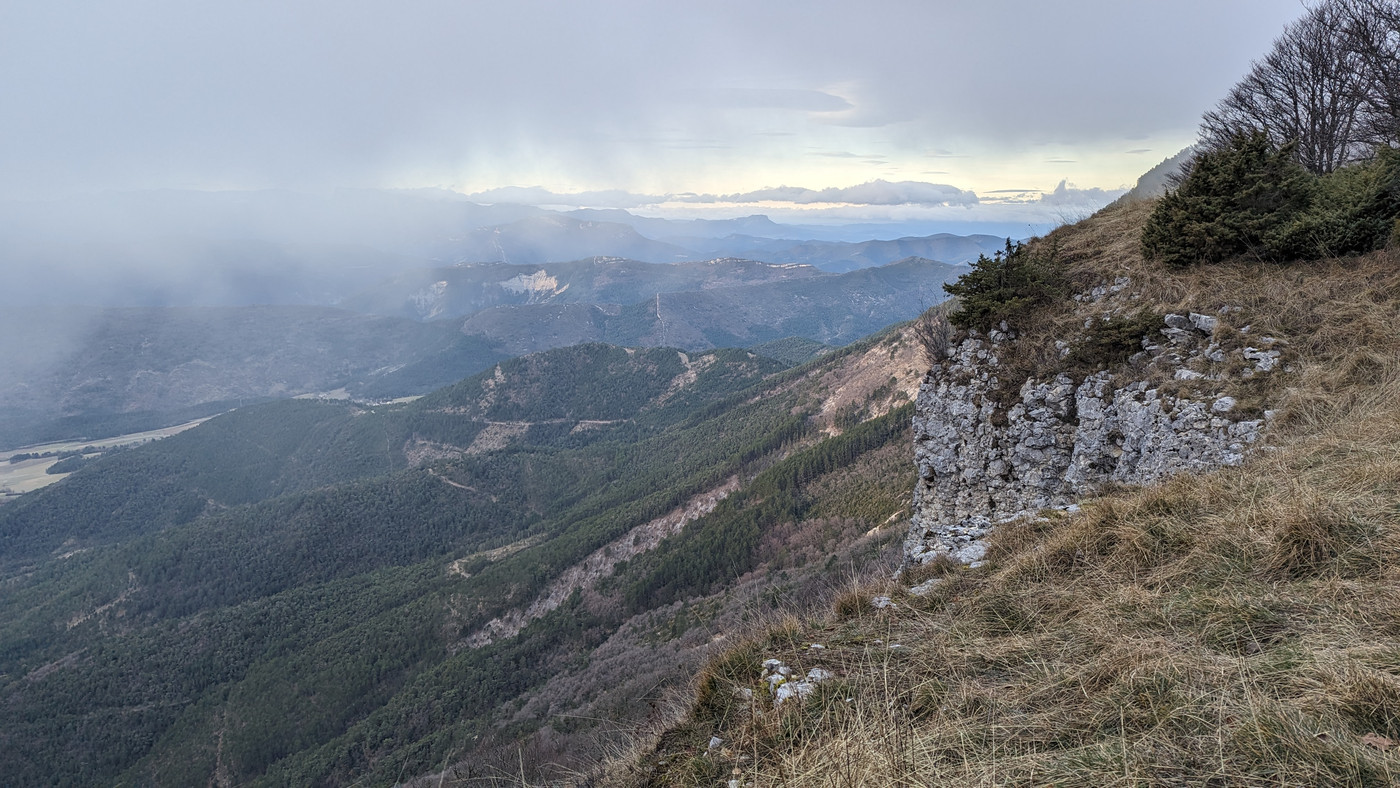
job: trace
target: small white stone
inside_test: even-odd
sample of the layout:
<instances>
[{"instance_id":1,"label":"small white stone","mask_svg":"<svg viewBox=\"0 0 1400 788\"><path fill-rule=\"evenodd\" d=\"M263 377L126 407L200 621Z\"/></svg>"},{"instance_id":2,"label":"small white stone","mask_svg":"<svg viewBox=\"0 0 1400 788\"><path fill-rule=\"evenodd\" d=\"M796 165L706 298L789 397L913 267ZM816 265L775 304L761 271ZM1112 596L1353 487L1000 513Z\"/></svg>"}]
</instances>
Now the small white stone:
<instances>
[{"instance_id":1,"label":"small white stone","mask_svg":"<svg viewBox=\"0 0 1400 788\"><path fill-rule=\"evenodd\" d=\"M801 699L811 694L816 685L807 681L800 681L785 684L779 687L775 695L775 699L774 703L775 707L779 705L786 700L793 698Z\"/></svg>"},{"instance_id":2,"label":"small white stone","mask_svg":"<svg viewBox=\"0 0 1400 788\"><path fill-rule=\"evenodd\" d=\"M1203 333L1210 334L1214 332L1219 324L1218 318L1193 312L1189 314L1189 319L1196 329Z\"/></svg>"},{"instance_id":3,"label":"small white stone","mask_svg":"<svg viewBox=\"0 0 1400 788\"><path fill-rule=\"evenodd\" d=\"M942 582L943 578L932 578L909 589L911 595L922 597L932 592L936 586Z\"/></svg>"}]
</instances>

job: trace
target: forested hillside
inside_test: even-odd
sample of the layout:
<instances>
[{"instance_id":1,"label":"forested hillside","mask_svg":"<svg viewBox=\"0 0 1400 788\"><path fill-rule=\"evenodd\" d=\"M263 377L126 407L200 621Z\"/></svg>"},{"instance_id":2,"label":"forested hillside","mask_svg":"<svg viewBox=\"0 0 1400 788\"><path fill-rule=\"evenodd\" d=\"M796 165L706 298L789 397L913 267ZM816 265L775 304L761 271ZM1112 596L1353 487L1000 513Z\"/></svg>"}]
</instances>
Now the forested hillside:
<instances>
[{"instance_id":1,"label":"forested hillside","mask_svg":"<svg viewBox=\"0 0 1400 788\"><path fill-rule=\"evenodd\" d=\"M923 365L910 329L904 326L794 369L746 351L684 352L587 345L516 359L411 403L367 406L350 402L282 401L236 410L172 438L102 457L57 484L0 507L0 772L24 784L87 783L381 784L449 767L455 776L498 776L495 758L525 740L531 775L597 751L611 727L645 717L659 687L684 684L715 637L792 594L804 596L881 555L898 534L879 530L904 510L913 480L904 460L911 392Z\"/></svg>"}]
</instances>

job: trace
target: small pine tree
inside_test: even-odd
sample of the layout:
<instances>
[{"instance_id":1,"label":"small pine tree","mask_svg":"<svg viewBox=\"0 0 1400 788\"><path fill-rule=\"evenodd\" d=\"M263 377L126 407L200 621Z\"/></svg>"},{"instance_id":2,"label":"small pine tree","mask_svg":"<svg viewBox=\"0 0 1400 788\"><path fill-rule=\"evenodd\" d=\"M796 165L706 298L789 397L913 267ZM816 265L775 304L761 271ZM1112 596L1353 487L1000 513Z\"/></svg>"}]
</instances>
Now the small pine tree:
<instances>
[{"instance_id":1,"label":"small pine tree","mask_svg":"<svg viewBox=\"0 0 1400 788\"><path fill-rule=\"evenodd\" d=\"M1226 145L1199 154L1178 188L1161 198L1142 233L1143 254L1175 268L1216 262L1248 252L1272 257L1286 228L1300 218L1312 203L1315 185L1313 176L1296 163L1291 144L1275 149L1264 132L1236 133Z\"/></svg>"},{"instance_id":2,"label":"small pine tree","mask_svg":"<svg viewBox=\"0 0 1400 788\"><path fill-rule=\"evenodd\" d=\"M944 291L959 299L959 310L949 315L949 320L958 328L988 331L1005 321L1015 325L1018 317L1027 311L1054 298L1062 289L1054 265L1055 249L1043 255L1036 255L1024 244L1007 239L1005 251L1000 251L990 258L982 254L969 271L953 283L944 284Z\"/></svg>"},{"instance_id":3,"label":"small pine tree","mask_svg":"<svg viewBox=\"0 0 1400 788\"><path fill-rule=\"evenodd\" d=\"M1280 259L1317 259L1326 257L1365 253L1385 246L1394 232L1400 212L1400 150L1385 148L1378 151L1372 160L1342 168L1317 179L1316 198L1311 210L1281 229L1271 243L1273 256Z\"/></svg>"}]
</instances>

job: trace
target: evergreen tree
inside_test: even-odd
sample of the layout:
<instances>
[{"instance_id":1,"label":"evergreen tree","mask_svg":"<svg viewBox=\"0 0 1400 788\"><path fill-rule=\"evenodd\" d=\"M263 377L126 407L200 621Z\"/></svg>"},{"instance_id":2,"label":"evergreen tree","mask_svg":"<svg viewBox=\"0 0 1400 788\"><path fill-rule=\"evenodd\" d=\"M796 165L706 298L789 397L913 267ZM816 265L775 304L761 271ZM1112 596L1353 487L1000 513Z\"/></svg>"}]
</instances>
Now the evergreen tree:
<instances>
[{"instance_id":1,"label":"evergreen tree","mask_svg":"<svg viewBox=\"0 0 1400 788\"><path fill-rule=\"evenodd\" d=\"M1315 181L1295 160L1292 144L1276 149L1264 132L1235 133L1225 145L1200 153L1191 166L1179 188L1162 197L1144 229L1142 240L1143 255L1175 267L1217 262L1239 254L1253 253L1270 257L1284 230L1311 206Z\"/></svg>"},{"instance_id":2,"label":"evergreen tree","mask_svg":"<svg viewBox=\"0 0 1400 788\"><path fill-rule=\"evenodd\" d=\"M989 331L1003 322L1014 323L1018 315L1053 298L1061 288L1054 267L1054 251L1041 255L1034 254L1026 245L1007 239L1005 250L989 258L982 254L970 270L955 282L943 285L945 291L959 299L959 309L950 315L950 321L959 328Z\"/></svg>"}]
</instances>

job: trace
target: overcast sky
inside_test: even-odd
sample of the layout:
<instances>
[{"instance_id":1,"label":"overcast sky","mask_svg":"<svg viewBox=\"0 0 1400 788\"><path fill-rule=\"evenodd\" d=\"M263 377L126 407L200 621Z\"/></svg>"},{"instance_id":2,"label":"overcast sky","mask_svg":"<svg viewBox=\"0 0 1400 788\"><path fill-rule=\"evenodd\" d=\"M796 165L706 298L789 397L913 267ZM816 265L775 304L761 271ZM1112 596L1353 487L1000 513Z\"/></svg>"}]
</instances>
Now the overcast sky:
<instances>
[{"instance_id":1,"label":"overcast sky","mask_svg":"<svg viewBox=\"0 0 1400 788\"><path fill-rule=\"evenodd\" d=\"M771 214L778 218L897 218L911 214L1006 217L1018 211L1071 211L1102 200L1193 140L1198 120L1303 9L1297 0L1011 0L643 2L263 0L0 0L0 198L46 198L100 189L325 189L337 187L444 187L486 199L623 207L655 215Z\"/></svg>"}]
</instances>

